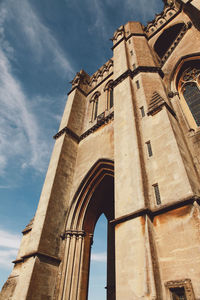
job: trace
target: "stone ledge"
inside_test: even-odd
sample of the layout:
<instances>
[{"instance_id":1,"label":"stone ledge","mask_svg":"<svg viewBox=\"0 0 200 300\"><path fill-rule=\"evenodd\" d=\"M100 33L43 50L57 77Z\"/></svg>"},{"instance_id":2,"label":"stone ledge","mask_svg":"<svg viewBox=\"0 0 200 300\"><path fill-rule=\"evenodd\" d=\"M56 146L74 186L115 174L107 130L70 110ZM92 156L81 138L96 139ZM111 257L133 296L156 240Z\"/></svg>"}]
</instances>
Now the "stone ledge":
<instances>
[{"instance_id":1,"label":"stone ledge","mask_svg":"<svg viewBox=\"0 0 200 300\"><path fill-rule=\"evenodd\" d=\"M27 254L23 256L19 259L12 261L12 262L16 264L19 263L24 262L26 258L27 259L31 257L36 257L41 258L39 257L45 258L49 260L53 260L55 262L60 263L61 261L61 259L57 257L52 256L44 253L39 252L35 251L37 252L32 252Z\"/></svg>"},{"instance_id":2,"label":"stone ledge","mask_svg":"<svg viewBox=\"0 0 200 300\"><path fill-rule=\"evenodd\" d=\"M115 219L110 221L110 224L115 226L116 225L130 220L139 217L147 215L153 222L154 217L176 209L184 206L194 204L192 203L197 202L199 206L200 204L200 196L194 195L194 196L182 199L169 204L160 205L159 207L154 209L150 209L149 207L145 207L134 212Z\"/></svg>"},{"instance_id":3,"label":"stone ledge","mask_svg":"<svg viewBox=\"0 0 200 300\"><path fill-rule=\"evenodd\" d=\"M80 136L76 135L73 131L66 126L67 127L65 127L55 135L54 136L53 138L56 139L63 135L65 133L69 135L71 137L78 143L89 135L94 132L100 127L105 124L106 124L114 119L114 111L111 112L111 113L106 116L101 114L97 117L97 123L85 132Z\"/></svg>"}]
</instances>

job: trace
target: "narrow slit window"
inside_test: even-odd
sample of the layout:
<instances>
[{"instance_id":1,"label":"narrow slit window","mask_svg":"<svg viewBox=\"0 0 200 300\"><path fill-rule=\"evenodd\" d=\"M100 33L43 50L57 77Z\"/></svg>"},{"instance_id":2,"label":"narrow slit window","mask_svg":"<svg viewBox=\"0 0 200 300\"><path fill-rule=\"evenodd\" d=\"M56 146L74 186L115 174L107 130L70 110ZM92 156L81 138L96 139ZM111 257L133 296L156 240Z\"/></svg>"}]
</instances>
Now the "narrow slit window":
<instances>
[{"instance_id":1,"label":"narrow slit window","mask_svg":"<svg viewBox=\"0 0 200 300\"><path fill-rule=\"evenodd\" d=\"M140 107L141 116L144 117L145 115L144 107L142 107L144 106Z\"/></svg>"},{"instance_id":2,"label":"narrow slit window","mask_svg":"<svg viewBox=\"0 0 200 300\"><path fill-rule=\"evenodd\" d=\"M129 38L129 44L131 44L131 40Z\"/></svg>"},{"instance_id":3,"label":"narrow slit window","mask_svg":"<svg viewBox=\"0 0 200 300\"><path fill-rule=\"evenodd\" d=\"M147 149L149 157L153 156L153 151L152 150L151 143L150 141L146 142L147 148Z\"/></svg>"},{"instance_id":4,"label":"narrow slit window","mask_svg":"<svg viewBox=\"0 0 200 300\"><path fill-rule=\"evenodd\" d=\"M110 110L114 105L114 92L112 84L113 80L111 83L110 81L105 90L107 91L107 97L106 110Z\"/></svg>"},{"instance_id":5,"label":"narrow slit window","mask_svg":"<svg viewBox=\"0 0 200 300\"><path fill-rule=\"evenodd\" d=\"M159 188L158 184L157 183L153 185L155 196L156 200L156 204L159 205L161 204L161 200Z\"/></svg>"},{"instance_id":6,"label":"narrow slit window","mask_svg":"<svg viewBox=\"0 0 200 300\"><path fill-rule=\"evenodd\" d=\"M109 95L110 93L110 108L112 108L114 104L113 93L113 88L111 88L110 91Z\"/></svg>"},{"instance_id":7,"label":"narrow slit window","mask_svg":"<svg viewBox=\"0 0 200 300\"><path fill-rule=\"evenodd\" d=\"M137 89L139 89L140 88L140 84L138 79L136 82Z\"/></svg>"},{"instance_id":8,"label":"narrow slit window","mask_svg":"<svg viewBox=\"0 0 200 300\"><path fill-rule=\"evenodd\" d=\"M93 122L97 119L98 113L98 103L100 94L101 93L97 91L92 97L92 100L91 98L90 102L92 106L92 108L91 121L89 122Z\"/></svg>"},{"instance_id":9,"label":"narrow slit window","mask_svg":"<svg viewBox=\"0 0 200 300\"><path fill-rule=\"evenodd\" d=\"M130 53L132 57L133 54L133 51L131 49Z\"/></svg>"},{"instance_id":10,"label":"narrow slit window","mask_svg":"<svg viewBox=\"0 0 200 300\"><path fill-rule=\"evenodd\" d=\"M134 71L136 68L136 64L134 62L133 67Z\"/></svg>"},{"instance_id":11,"label":"narrow slit window","mask_svg":"<svg viewBox=\"0 0 200 300\"><path fill-rule=\"evenodd\" d=\"M98 101L97 99L94 103L94 120L96 120L98 112Z\"/></svg>"}]
</instances>

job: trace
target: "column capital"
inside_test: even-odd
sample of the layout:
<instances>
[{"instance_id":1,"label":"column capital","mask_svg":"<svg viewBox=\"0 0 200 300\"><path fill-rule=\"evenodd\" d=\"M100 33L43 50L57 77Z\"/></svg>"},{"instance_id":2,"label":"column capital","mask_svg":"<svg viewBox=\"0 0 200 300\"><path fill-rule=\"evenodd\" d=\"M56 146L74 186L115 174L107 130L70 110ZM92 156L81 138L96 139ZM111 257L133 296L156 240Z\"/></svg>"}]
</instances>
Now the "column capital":
<instances>
[{"instance_id":1,"label":"column capital","mask_svg":"<svg viewBox=\"0 0 200 300\"><path fill-rule=\"evenodd\" d=\"M73 237L80 238L84 237L85 236L85 232L82 230L77 230L69 229L65 231L61 236L61 237L63 240L69 238Z\"/></svg>"}]
</instances>

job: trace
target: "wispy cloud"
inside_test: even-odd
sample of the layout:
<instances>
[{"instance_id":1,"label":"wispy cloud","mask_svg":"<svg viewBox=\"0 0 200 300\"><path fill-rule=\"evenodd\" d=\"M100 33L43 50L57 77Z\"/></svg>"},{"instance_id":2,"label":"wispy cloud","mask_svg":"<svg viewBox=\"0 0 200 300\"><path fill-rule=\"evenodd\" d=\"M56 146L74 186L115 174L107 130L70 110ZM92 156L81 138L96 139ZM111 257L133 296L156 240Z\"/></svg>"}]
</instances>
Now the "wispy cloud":
<instances>
[{"instance_id":1,"label":"wispy cloud","mask_svg":"<svg viewBox=\"0 0 200 300\"><path fill-rule=\"evenodd\" d=\"M1 70L0 75L0 148L1 176L10 157L14 157L20 155L24 164L31 166L41 171L44 167L45 157L48 153L48 145L46 145L44 141L40 140L39 130L36 118L34 116L28 106L28 101L26 96L22 89L20 82L15 77L12 73L10 64L4 52L0 49L0 66Z\"/></svg>"},{"instance_id":2,"label":"wispy cloud","mask_svg":"<svg viewBox=\"0 0 200 300\"><path fill-rule=\"evenodd\" d=\"M88 6L88 10L90 14L90 17L94 19L94 25L88 30L93 31L101 35L103 39L108 39L112 33L110 31L110 27L113 25L110 20L111 19L109 14L106 15L105 4L109 7L111 14L114 9L112 9L116 6L121 7L121 14L130 18L130 12L132 12L132 18L128 19L124 18L125 19L125 23L129 21L135 20L137 21L139 17L144 24L149 20L154 17L155 13L159 8L158 7L164 6L158 2L160 0L151 0L151 2L149 5L149 0L139 0L141 1L133 0L124 0L123 3L119 0L103 0L105 1L97 0L93 0L93 4L91 6L91 1L87 0ZM123 25L122 23L118 26Z\"/></svg>"},{"instance_id":3,"label":"wispy cloud","mask_svg":"<svg viewBox=\"0 0 200 300\"><path fill-rule=\"evenodd\" d=\"M151 2L148 0L132 1L134 0L124 0L124 6L127 11L127 13L130 13L130 10L132 10L135 18L138 14L138 16L142 17L144 23L148 21L148 19L155 15L155 13L158 9L158 4L161 5L158 2L158 0L151 0Z\"/></svg>"},{"instance_id":4,"label":"wispy cloud","mask_svg":"<svg viewBox=\"0 0 200 300\"><path fill-rule=\"evenodd\" d=\"M88 0L88 6L89 10L95 21L93 25L90 29L91 31L95 31L100 33L102 36L102 38L107 39L108 37L108 31L109 21L106 17L104 11L102 2L98 0L93 0L92 6L90 0Z\"/></svg>"},{"instance_id":5,"label":"wispy cloud","mask_svg":"<svg viewBox=\"0 0 200 300\"><path fill-rule=\"evenodd\" d=\"M73 69L66 56L49 30L41 21L30 5L27 0L21 0L17 1L9 0L0 3L0 94L0 176L5 175L8 164L12 160L14 164L23 169L28 167L32 167L36 170L41 172L46 168L49 157L50 147L45 135L46 128L42 127L39 123L38 117L40 113L35 114L33 106L29 95L25 93L21 80L20 82L13 71L12 62L14 58L14 51L12 47L6 39L5 30L8 20L14 18L26 38L26 42L30 44L32 50L32 54L39 60L43 59L48 50L51 55L51 64L57 70L62 70L63 74L70 77L73 72ZM48 116L48 107L44 113L44 105L39 104L44 114Z\"/></svg>"},{"instance_id":6,"label":"wispy cloud","mask_svg":"<svg viewBox=\"0 0 200 300\"><path fill-rule=\"evenodd\" d=\"M19 235L13 234L9 232L4 230L0 230L0 246L6 247L14 249L18 249L20 244L21 236Z\"/></svg>"},{"instance_id":7,"label":"wispy cloud","mask_svg":"<svg viewBox=\"0 0 200 300\"><path fill-rule=\"evenodd\" d=\"M0 6L0 41L1 49L3 49L9 56L13 56L13 52L14 50L6 39L5 37L5 33L4 24L6 19L8 15L8 11L7 10L2 3Z\"/></svg>"},{"instance_id":8,"label":"wispy cloud","mask_svg":"<svg viewBox=\"0 0 200 300\"><path fill-rule=\"evenodd\" d=\"M106 262L107 260L107 256L105 252L101 253L92 253L91 256L91 260L97 262Z\"/></svg>"},{"instance_id":9,"label":"wispy cloud","mask_svg":"<svg viewBox=\"0 0 200 300\"><path fill-rule=\"evenodd\" d=\"M0 189L9 189L13 188L13 186L7 185L0 185ZM1 161L0 163L1 165Z\"/></svg>"},{"instance_id":10,"label":"wispy cloud","mask_svg":"<svg viewBox=\"0 0 200 300\"><path fill-rule=\"evenodd\" d=\"M4 230L0 230L0 267L7 268L5 269L9 269L12 267L12 263L10 262L16 258L21 239L20 235L16 235L11 233Z\"/></svg>"},{"instance_id":11,"label":"wispy cloud","mask_svg":"<svg viewBox=\"0 0 200 300\"><path fill-rule=\"evenodd\" d=\"M32 51L32 56L40 62L46 57L49 56L50 61L50 65L57 71L58 69L64 73L70 80L74 72L74 70L66 54L62 49L50 30L41 20L36 12L31 5L29 1L25 0L19 0L17 1L11 0L5 3L4 2L3 11L9 10L9 17L15 19L15 20L23 33L23 38L25 38L25 42L29 44L31 53Z\"/></svg>"},{"instance_id":12,"label":"wispy cloud","mask_svg":"<svg viewBox=\"0 0 200 300\"><path fill-rule=\"evenodd\" d=\"M10 250L12 249L8 249L6 250L0 250L0 267L6 268L7 269L11 269L13 265L12 262L15 258L16 258L17 254L18 251L14 249Z\"/></svg>"}]
</instances>

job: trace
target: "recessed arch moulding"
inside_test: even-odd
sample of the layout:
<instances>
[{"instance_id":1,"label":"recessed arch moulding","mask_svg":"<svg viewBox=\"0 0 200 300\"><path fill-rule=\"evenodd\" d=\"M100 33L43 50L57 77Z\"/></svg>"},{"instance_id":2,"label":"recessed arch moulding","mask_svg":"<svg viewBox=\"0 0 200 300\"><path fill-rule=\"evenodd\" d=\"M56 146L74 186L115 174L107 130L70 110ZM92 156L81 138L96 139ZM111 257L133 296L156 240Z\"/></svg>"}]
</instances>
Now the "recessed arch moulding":
<instances>
[{"instance_id":1,"label":"recessed arch moulding","mask_svg":"<svg viewBox=\"0 0 200 300\"><path fill-rule=\"evenodd\" d=\"M108 249L107 282L107 286L112 287L112 289L107 289L110 299L115 299L115 252L114 229L109 222L114 219L114 162L108 159L99 159L92 167L82 181L74 196L68 215L67 214L66 229L63 238L65 241L65 246L64 255L65 259L62 266L62 275L60 285L60 292L59 299L87 299L89 277L90 255L95 225L100 215L104 213L108 222ZM73 284L69 285L70 280Z\"/></svg>"}]
</instances>

